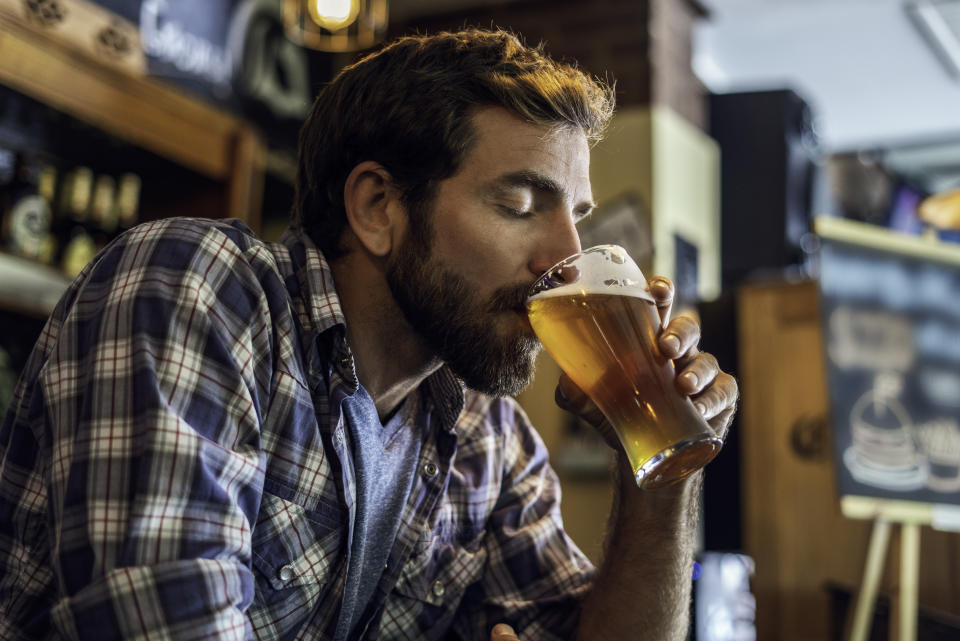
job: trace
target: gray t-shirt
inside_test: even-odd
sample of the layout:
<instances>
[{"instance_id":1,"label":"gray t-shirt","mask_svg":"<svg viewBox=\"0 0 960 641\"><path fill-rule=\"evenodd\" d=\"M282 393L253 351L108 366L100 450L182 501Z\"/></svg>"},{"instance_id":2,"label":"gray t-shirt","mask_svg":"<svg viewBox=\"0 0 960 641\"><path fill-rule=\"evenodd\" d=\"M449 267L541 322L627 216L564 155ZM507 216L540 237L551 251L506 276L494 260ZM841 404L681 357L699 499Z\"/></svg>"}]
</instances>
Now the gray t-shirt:
<instances>
[{"instance_id":1,"label":"gray t-shirt","mask_svg":"<svg viewBox=\"0 0 960 641\"><path fill-rule=\"evenodd\" d=\"M422 421L416 420L416 394L412 395L383 426L380 421L374 402L361 385L355 394L343 401L342 409L351 443L356 481L356 515L343 599L334 641L346 641L376 590L399 528L402 512L410 492L422 444Z\"/></svg>"}]
</instances>

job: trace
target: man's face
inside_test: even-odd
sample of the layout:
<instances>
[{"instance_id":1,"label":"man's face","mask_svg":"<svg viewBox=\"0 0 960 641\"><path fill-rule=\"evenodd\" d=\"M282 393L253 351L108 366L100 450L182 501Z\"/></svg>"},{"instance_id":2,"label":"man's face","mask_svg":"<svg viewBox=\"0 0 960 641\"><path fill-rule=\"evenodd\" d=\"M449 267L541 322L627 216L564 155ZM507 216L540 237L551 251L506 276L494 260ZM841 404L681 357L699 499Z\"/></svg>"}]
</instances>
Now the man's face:
<instances>
[{"instance_id":1,"label":"man's face","mask_svg":"<svg viewBox=\"0 0 960 641\"><path fill-rule=\"evenodd\" d=\"M589 174L589 148L584 134L574 129L551 130L530 124L501 109L488 107L474 114L475 140L458 173L439 184L427 211L411 211L410 216L426 216L429 228L426 234L411 228L390 267L387 280L404 316L430 349L473 389L496 395L516 394L530 382L539 345L527 321L524 305L527 290L542 272L581 248L574 224L592 208Z\"/></svg>"}]
</instances>

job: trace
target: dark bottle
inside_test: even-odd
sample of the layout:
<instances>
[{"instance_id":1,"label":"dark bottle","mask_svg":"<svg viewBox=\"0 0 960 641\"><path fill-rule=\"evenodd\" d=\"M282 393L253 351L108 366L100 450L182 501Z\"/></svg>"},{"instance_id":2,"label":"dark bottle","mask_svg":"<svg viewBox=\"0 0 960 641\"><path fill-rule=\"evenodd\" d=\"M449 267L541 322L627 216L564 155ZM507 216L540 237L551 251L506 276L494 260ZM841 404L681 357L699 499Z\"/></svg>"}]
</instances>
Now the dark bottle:
<instances>
[{"instance_id":1,"label":"dark bottle","mask_svg":"<svg viewBox=\"0 0 960 641\"><path fill-rule=\"evenodd\" d=\"M138 222L140 197L142 182L140 177L133 173L124 173L119 180L116 199L116 207L119 227L124 230L133 226Z\"/></svg>"},{"instance_id":2,"label":"dark bottle","mask_svg":"<svg viewBox=\"0 0 960 641\"><path fill-rule=\"evenodd\" d=\"M10 198L10 190L14 181L16 166L16 153L12 150L0 147L0 228L2 228L2 223L11 207Z\"/></svg>"},{"instance_id":3,"label":"dark bottle","mask_svg":"<svg viewBox=\"0 0 960 641\"><path fill-rule=\"evenodd\" d=\"M90 212L93 193L94 174L90 168L81 166L73 169L65 176L60 194L58 216L65 231L62 235L63 247L60 257L60 267L69 277L75 277L95 255L97 251L96 243L91 232Z\"/></svg>"},{"instance_id":4,"label":"dark bottle","mask_svg":"<svg viewBox=\"0 0 960 641\"><path fill-rule=\"evenodd\" d=\"M91 232L94 239L94 243L98 251L104 247L113 237L117 232L119 220L116 202L116 182L112 176L103 174L96 177L93 188L89 218Z\"/></svg>"}]
</instances>

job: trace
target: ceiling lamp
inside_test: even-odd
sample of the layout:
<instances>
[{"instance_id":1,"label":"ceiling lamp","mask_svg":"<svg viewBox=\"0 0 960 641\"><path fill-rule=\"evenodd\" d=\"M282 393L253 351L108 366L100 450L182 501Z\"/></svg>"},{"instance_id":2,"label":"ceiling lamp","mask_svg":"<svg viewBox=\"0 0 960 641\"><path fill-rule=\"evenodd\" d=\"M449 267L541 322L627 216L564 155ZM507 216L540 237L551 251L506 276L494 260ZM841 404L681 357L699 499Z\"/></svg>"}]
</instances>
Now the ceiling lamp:
<instances>
[{"instance_id":1,"label":"ceiling lamp","mask_svg":"<svg viewBox=\"0 0 960 641\"><path fill-rule=\"evenodd\" d=\"M386 31L388 12L388 0L284 0L283 15L286 34L295 43L318 50L334 52L354 51L369 48L378 43Z\"/></svg>"}]
</instances>

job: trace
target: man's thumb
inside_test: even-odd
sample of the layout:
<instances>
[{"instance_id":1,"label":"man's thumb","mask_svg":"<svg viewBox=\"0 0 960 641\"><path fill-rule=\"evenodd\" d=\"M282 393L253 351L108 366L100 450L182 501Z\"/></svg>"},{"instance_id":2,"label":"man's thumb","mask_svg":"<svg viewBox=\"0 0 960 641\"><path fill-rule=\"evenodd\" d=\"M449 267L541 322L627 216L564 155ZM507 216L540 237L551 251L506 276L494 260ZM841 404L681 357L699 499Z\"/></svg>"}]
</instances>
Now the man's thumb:
<instances>
[{"instance_id":1,"label":"man's thumb","mask_svg":"<svg viewBox=\"0 0 960 641\"><path fill-rule=\"evenodd\" d=\"M491 641L519 641L514 630L507 624L500 623L493 627L491 638Z\"/></svg>"}]
</instances>

